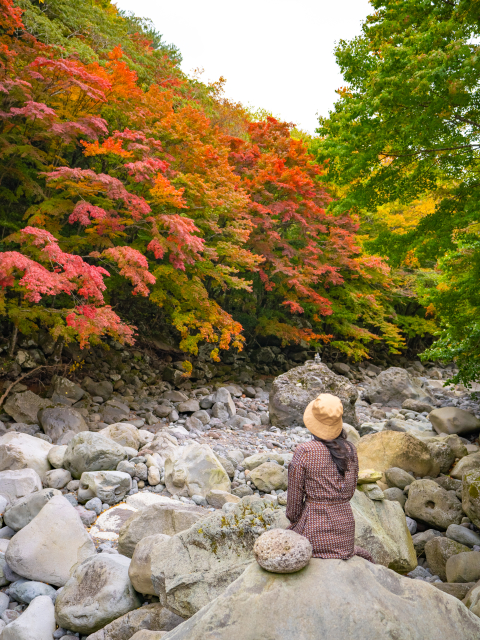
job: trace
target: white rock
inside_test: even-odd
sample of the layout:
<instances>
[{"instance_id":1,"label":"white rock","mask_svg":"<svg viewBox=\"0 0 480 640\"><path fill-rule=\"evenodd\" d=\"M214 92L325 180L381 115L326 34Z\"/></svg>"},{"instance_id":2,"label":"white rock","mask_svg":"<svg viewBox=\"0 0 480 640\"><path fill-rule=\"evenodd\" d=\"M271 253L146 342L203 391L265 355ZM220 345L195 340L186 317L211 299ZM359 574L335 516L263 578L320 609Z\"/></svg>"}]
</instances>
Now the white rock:
<instances>
[{"instance_id":1,"label":"white rock","mask_svg":"<svg viewBox=\"0 0 480 640\"><path fill-rule=\"evenodd\" d=\"M223 403L228 414L230 418L236 415L236 407L231 397L231 395L228 389L224 387L220 387L213 395L214 402L218 402Z\"/></svg>"},{"instance_id":2,"label":"white rock","mask_svg":"<svg viewBox=\"0 0 480 640\"><path fill-rule=\"evenodd\" d=\"M170 493L184 496L201 495L205 497L210 490L215 489L231 492L231 486L229 477L213 452L208 445L201 445L194 443L177 450L165 462L165 483Z\"/></svg>"},{"instance_id":3,"label":"white rock","mask_svg":"<svg viewBox=\"0 0 480 640\"><path fill-rule=\"evenodd\" d=\"M135 589L142 594L157 595L152 583L151 560L155 552L155 546L169 540L171 536L164 534L158 533L143 538L138 542L135 548L129 570L129 576Z\"/></svg>"},{"instance_id":4,"label":"white rock","mask_svg":"<svg viewBox=\"0 0 480 640\"><path fill-rule=\"evenodd\" d=\"M14 531L18 531L31 522L38 514L45 505L50 500L56 495L62 495L58 489L47 488L34 492L15 501L6 511L4 515L4 523Z\"/></svg>"},{"instance_id":5,"label":"white rock","mask_svg":"<svg viewBox=\"0 0 480 640\"><path fill-rule=\"evenodd\" d=\"M148 467L148 482L151 486L155 486L159 484L160 482L161 477L159 468L155 466L152 466Z\"/></svg>"},{"instance_id":6,"label":"white rock","mask_svg":"<svg viewBox=\"0 0 480 640\"><path fill-rule=\"evenodd\" d=\"M18 618L6 626L1 635L1 640L52 640L54 631L56 627L54 611L54 606L50 597L45 595L34 598L23 614Z\"/></svg>"},{"instance_id":7,"label":"white rock","mask_svg":"<svg viewBox=\"0 0 480 640\"><path fill-rule=\"evenodd\" d=\"M63 462L65 453L67 449L67 445L60 445L58 446L54 446L49 450L47 458L52 467L56 469L63 467Z\"/></svg>"},{"instance_id":8,"label":"white rock","mask_svg":"<svg viewBox=\"0 0 480 640\"><path fill-rule=\"evenodd\" d=\"M133 587L128 575L130 560L122 555L100 554L82 562L75 570L63 589L57 597L55 607L57 623L64 628L83 634L95 632L114 620L140 606L141 602Z\"/></svg>"},{"instance_id":9,"label":"white rock","mask_svg":"<svg viewBox=\"0 0 480 640\"><path fill-rule=\"evenodd\" d=\"M351 442L355 445L360 441L360 435L358 431L353 426L349 424L344 422L343 425L343 429L346 431L347 435L347 440Z\"/></svg>"},{"instance_id":10,"label":"white rock","mask_svg":"<svg viewBox=\"0 0 480 640\"><path fill-rule=\"evenodd\" d=\"M457 599L440 591L424 581L407 578L378 565L374 565L359 557L347 560L313 558L302 572L285 575L268 573L253 562L235 582L214 600L210 599L198 614L168 633L168 640L260 640L392 640L477 640L480 636L480 620Z\"/></svg>"},{"instance_id":11,"label":"white rock","mask_svg":"<svg viewBox=\"0 0 480 640\"><path fill-rule=\"evenodd\" d=\"M63 586L69 578L71 569L79 562L96 553L94 544L82 523L80 517L72 505L62 496L55 496L49 501L32 521L18 532L10 541L6 554L6 560L11 569L25 578L45 582L57 586Z\"/></svg>"},{"instance_id":12,"label":"white rock","mask_svg":"<svg viewBox=\"0 0 480 640\"><path fill-rule=\"evenodd\" d=\"M179 500L175 500L171 498L154 494L149 492L143 492L126 497L126 503L131 507L139 510L154 504L160 504L170 506L175 505L180 506L184 506L184 503Z\"/></svg>"},{"instance_id":13,"label":"white rock","mask_svg":"<svg viewBox=\"0 0 480 640\"><path fill-rule=\"evenodd\" d=\"M137 510L129 505L122 503L104 511L97 519L95 523L92 527L89 532L96 543L102 543L108 541L114 542L118 540L120 530L123 525Z\"/></svg>"},{"instance_id":14,"label":"white rock","mask_svg":"<svg viewBox=\"0 0 480 640\"><path fill-rule=\"evenodd\" d=\"M132 484L131 476L127 473L116 471L93 471L83 473L80 479L80 486L78 492L78 498L79 502L84 503L95 497L100 498L102 502L111 505L116 504L122 500L128 491L130 491Z\"/></svg>"},{"instance_id":15,"label":"white rock","mask_svg":"<svg viewBox=\"0 0 480 640\"><path fill-rule=\"evenodd\" d=\"M40 477L34 469L25 469L2 471L0 473L0 494L7 498L11 505L18 499L42 489L42 482Z\"/></svg>"},{"instance_id":16,"label":"white rock","mask_svg":"<svg viewBox=\"0 0 480 640\"><path fill-rule=\"evenodd\" d=\"M72 479L70 472L64 469L57 468L47 472L45 475L45 485L50 488L61 489L65 487Z\"/></svg>"},{"instance_id":17,"label":"white rock","mask_svg":"<svg viewBox=\"0 0 480 640\"><path fill-rule=\"evenodd\" d=\"M355 544L368 550L373 557L376 563L384 565L391 569L405 573L414 569L417 565L417 556L402 508L398 502L386 500L380 501L371 499L363 492L356 490L350 503L355 519Z\"/></svg>"},{"instance_id":18,"label":"white rock","mask_svg":"<svg viewBox=\"0 0 480 640\"><path fill-rule=\"evenodd\" d=\"M154 440L154 434L149 431L143 429L139 429L138 431L138 435L140 442L140 447L142 447L146 445Z\"/></svg>"},{"instance_id":19,"label":"white rock","mask_svg":"<svg viewBox=\"0 0 480 640\"><path fill-rule=\"evenodd\" d=\"M138 450L140 443L139 430L133 425L129 423L125 423L121 422L112 424L98 432L102 435L110 438L123 447L129 447Z\"/></svg>"},{"instance_id":20,"label":"white rock","mask_svg":"<svg viewBox=\"0 0 480 640\"><path fill-rule=\"evenodd\" d=\"M51 469L48 459L48 453L53 445L40 438L38 438L22 433L13 432L0 437L0 472L8 469L15 470L28 468L36 471L42 480L46 472Z\"/></svg>"}]
</instances>

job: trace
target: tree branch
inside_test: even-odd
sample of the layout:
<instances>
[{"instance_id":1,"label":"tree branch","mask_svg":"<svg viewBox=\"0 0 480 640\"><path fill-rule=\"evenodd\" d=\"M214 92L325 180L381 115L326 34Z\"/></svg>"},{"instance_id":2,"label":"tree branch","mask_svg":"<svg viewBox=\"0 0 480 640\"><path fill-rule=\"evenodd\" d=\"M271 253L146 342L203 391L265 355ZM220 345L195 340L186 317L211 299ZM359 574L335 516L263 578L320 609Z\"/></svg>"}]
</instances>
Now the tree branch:
<instances>
[{"instance_id":1,"label":"tree branch","mask_svg":"<svg viewBox=\"0 0 480 640\"><path fill-rule=\"evenodd\" d=\"M405 157L417 156L423 153L434 153L442 151L454 151L464 149L472 149L480 146L480 142L479 144L464 145L456 147L445 148L431 149L422 149L416 152L411 153L407 154L403 154L391 152L382 152L379 154L387 158L392 157L398 158Z\"/></svg>"},{"instance_id":2,"label":"tree branch","mask_svg":"<svg viewBox=\"0 0 480 640\"><path fill-rule=\"evenodd\" d=\"M1 406L12 388L22 380L33 373L41 369L56 368L62 365L42 365L31 370L27 372L21 376L16 380L7 388L5 392L0 398L0 406Z\"/></svg>"}]
</instances>

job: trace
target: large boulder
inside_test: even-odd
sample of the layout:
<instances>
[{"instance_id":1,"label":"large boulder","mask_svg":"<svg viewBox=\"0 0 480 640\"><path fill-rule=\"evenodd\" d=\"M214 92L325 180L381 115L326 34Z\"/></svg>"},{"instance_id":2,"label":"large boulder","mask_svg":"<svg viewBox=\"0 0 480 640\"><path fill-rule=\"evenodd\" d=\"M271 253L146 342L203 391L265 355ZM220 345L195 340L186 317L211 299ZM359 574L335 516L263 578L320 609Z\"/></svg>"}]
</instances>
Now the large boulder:
<instances>
[{"instance_id":1,"label":"large boulder","mask_svg":"<svg viewBox=\"0 0 480 640\"><path fill-rule=\"evenodd\" d=\"M58 489L48 488L47 489L39 490L16 500L5 512L3 517L4 523L14 531L18 531L24 527L32 521L46 504L50 500L57 495L62 495Z\"/></svg>"},{"instance_id":2,"label":"large boulder","mask_svg":"<svg viewBox=\"0 0 480 640\"><path fill-rule=\"evenodd\" d=\"M422 521L430 525L436 529L446 530L450 524L460 524L463 516L462 509L462 504L452 491L447 491L432 480L423 479L418 480L411 484L405 506L405 513L413 519Z\"/></svg>"},{"instance_id":3,"label":"large boulder","mask_svg":"<svg viewBox=\"0 0 480 640\"><path fill-rule=\"evenodd\" d=\"M113 621L102 629L88 636L86 640L131 640L132 636L142 630L155 631L170 631L183 622L184 620L158 603L148 604L129 612Z\"/></svg>"},{"instance_id":4,"label":"large boulder","mask_svg":"<svg viewBox=\"0 0 480 640\"><path fill-rule=\"evenodd\" d=\"M478 471L472 471L464 475L462 489L462 506L463 510L474 524L478 527L480 527L480 470Z\"/></svg>"},{"instance_id":5,"label":"large boulder","mask_svg":"<svg viewBox=\"0 0 480 640\"><path fill-rule=\"evenodd\" d=\"M115 470L119 462L127 457L125 449L121 446L112 440L99 433L83 432L76 435L69 443L65 452L63 461L65 469L69 470L74 478L79 479L84 472L97 471Z\"/></svg>"},{"instance_id":6,"label":"large boulder","mask_svg":"<svg viewBox=\"0 0 480 640\"><path fill-rule=\"evenodd\" d=\"M52 497L33 520L12 537L9 543L6 554L6 560L10 568L23 577L48 583L57 586L63 586L69 578L71 569L79 562L96 553L94 544L82 523L80 517L73 506L62 496L56 496Z\"/></svg>"},{"instance_id":7,"label":"large boulder","mask_svg":"<svg viewBox=\"0 0 480 640\"><path fill-rule=\"evenodd\" d=\"M142 594L156 595L152 580L151 561L155 554L155 547L172 537L165 534L158 533L143 538L139 541L135 548L129 570L129 576L136 591Z\"/></svg>"},{"instance_id":8,"label":"large boulder","mask_svg":"<svg viewBox=\"0 0 480 640\"><path fill-rule=\"evenodd\" d=\"M85 394L85 392L80 386L65 378L60 376L53 376L49 394L53 403L56 404L62 404L70 406L82 399Z\"/></svg>"},{"instance_id":9,"label":"large boulder","mask_svg":"<svg viewBox=\"0 0 480 640\"><path fill-rule=\"evenodd\" d=\"M363 492L356 490L350 503L355 519L355 544L368 550L373 557L376 563L381 564L397 571L406 572L413 570L417 565L417 558L416 554L403 510L398 502L372 500Z\"/></svg>"},{"instance_id":10,"label":"large boulder","mask_svg":"<svg viewBox=\"0 0 480 640\"><path fill-rule=\"evenodd\" d=\"M128 575L130 559L118 554L100 554L85 560L79 564L57 597L55 605L56 621L62 627L83 634L87 634L97 631L114 620L139 607L141 602L132 585Z\"/></svg>"},{"instance_id":11,"label":"large boulder","mask_svg":"<svg viewBox=\"0 0 480 640\"><path fill-rule=\"evenodd\" d=\"M231 506L227 512L217 512L197 522L187 530L154 547L151 559L152 582L162 604L182 617L189 617L195 613L225 590L228 584L236 579L253 559L253 547L256 540L266 530L274 528L286 528L289 523L282 510L273 506L267 501L244 498L240 504Z\"/></svg>"},{"instance_id":12,"label":"large boulder","mask_svg":"<svg viewBox=\"0 0 480 640\"><path fill-rule=\"evenodd\" d=\"M42 409L52 405L51 401L42 398L32 392L28 391L13 394L8 398L3 407L6 413L10 415L16 423L34 424L38 424L38 412Z\"/></svg>"},{"instance_id":13,"label":"large boulder","mask_svg":"<svg viewBox=\"0 0 480 640\"><path fill-rule=\"evenodd\" d=\"M406 370L398 367L392 367L382 372L369 384L364 393L365 398L372 403L379 403L384 406L401 407L404 401L408 399L431 403L432 399L430 395L415 382Z\"/></svg>"},{"instance_id":14,"label":"large boulder","mask_svg":"<svg viewBox=\"0 0 480 640\"><path fill-rule=\"evenodd\" d=\"M387 638L402 640L458 640L474 640L480 636L480 620L459 601L423 581L406 578L380 565L374 565L359 557L354 557L347 561L313 558L305 569L296 573L285 575L269 573L254 563L227 589L194 616L166 635L164 640L203 640L208 637L217 640L256 640L260 638L282 640L383 640Z\"/></svg>"},{"instance_id":15,"label":"large boulder","mask_svg":"<svg viewBox=\"0 0 480 640\"><path fill-rule=\"evenodd\" d=\"M114 423L98 432L102 435L111 439L123 447L129 447L138 451L140 444L139 432L136 426L127 423Z\"/></svg>"},{"instance_id":16,"label":"large boulder","mask_svg":"<svg viewBox=\"0 0 480 640\"><path fill-rule=\"evenodd\" d=\"M341 401L343 406L343 418L347 423L357 427L358 423L355 411L355 403L359 394L354 385L350 383L348 379L331 371L325 364L308 361L304 365L293 368L275 379L270 397L269 415L271 423L280 428L286 428L295 424L303 426L303 415L307 405L322 393L328 393L338 397Z\"/></svg>"},{"instance_id":17,"label":"large boulder","mask_svg":"<svg viewBox=\"0 0 480 640\"><path fill-rule=\"evenodd\" d=\"M44 409L39 412L39 416L40 422L45 433L55 442L63 435L67 432L80 433L78 432L88 431L88 427L82 415L76 410L70 407L53 407Z\"/></svg>"},{"instance_id":18,"label":"large boulder","mask_svg":"<svg viewBox=\"0 0 480 640\"><path fill-rule=\"evenodd\" d=\"M470 413L456 407L444 407L437 408L430 412L428 417L436 432L440 434L452 434L465 435L480 430L480 420Z\"/></svg>"},{"instance_id":19,"label":"large boulder","mask_svg":"<svg viewBox=\"0 0 480 640\"><path fill-rule=\"evenodd\" d=\"M230 480L225 470L212 450L208 445L194 443L182 448L177 448L165 461L165 485L172 495L186 496L200 495L204 497L213 489L231 492Z\"/></svg>"},{"instance_id":20,"label":"large boulder","mask_svg":"<svg viewBox=\"0 0 480 640\"><path fill-rule=\"evenodd\" d=\"M398 467L408 472L418 475L436 477L439 473L439 466L427 444L408 433L404 433L392 431L383 431L363 436L357 446L357 451L360 471L370 469L382 472L393 467Z\"/></svg>"},{"instance_id":21,"label":"large boulder","mask_svg":"<svg viewBox=\"0 0 480 640\"><path fill-rule=\"evenodd\" d=\"M22 433L10 433L0 437L0 472L7 469L14 470L29 468L36 471L43 481L46 472L51 469L48 459L48 453L53 445L42 439Z\"/></svg>"},{"instance_id":22,"label":"large boulder","mask_svg":"<svg viewBox=\"0 0 480 640\"><path fill-rule=\"evenodd\" d=\"M42 482L40 477L34 469L21 469L17 470L0 471L0 495L3 496L12 504L20 498L41 490L42 488Z\"/></svg>"},{"instance_id":23,"label":"large boulder","mask_svg":"<svg viewBox=\"0 0 480 640\"><path fill-rule=\"evenodd\" d=\"M122 501L128 491L130 491L132 484L131 476L127 473L118 471L97 471L82 473L78 493L78 501L84 504L93 498L99 498L104 503L111 505L117 504Z\"/></svg>"},{"instance_id":24,"label":"large boulder","mask_svg":"<svg viewBox=\"0 0 480 640\"><path fill-rule=\"evenodd\" d=\"M6 626L1 634L2 640L52 640L56 626L54 612L54 606L50 597L45 595L41 595L32 600L25 612Z\"/></svg>"},{"instance_id":25,"label":"large boulder","mask_svg":"<svg viewBox=\"0 0 480 640\"><path fill-rule=\"evenodd\" d=\"M156 534L164 534L172 536L191 527L196 522L205 516L205 511L199 507L184 505L180 507L175 505L171 506L159 504L154 504L134 513L121 528L119 533L118 550L124 555L131 558L139 541L148 536Z\"/></svg>"}]
</instances>

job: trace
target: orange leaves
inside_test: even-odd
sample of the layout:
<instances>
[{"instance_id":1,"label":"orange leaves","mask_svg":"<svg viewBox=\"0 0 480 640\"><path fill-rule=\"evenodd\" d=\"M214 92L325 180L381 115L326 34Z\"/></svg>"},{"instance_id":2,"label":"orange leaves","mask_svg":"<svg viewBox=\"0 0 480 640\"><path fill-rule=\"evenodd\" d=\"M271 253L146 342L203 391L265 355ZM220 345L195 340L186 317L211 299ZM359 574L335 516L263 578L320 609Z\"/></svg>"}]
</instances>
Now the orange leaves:
<instances>
[{"instance_id":1,"label":"orange leaves","mask_svg":"<svg viewBox=\"0 0 480 640\"><path fill-rule=\"evenodd\" d=\"M161 207L168 206L179 208L188 208L183 197L184 189L182 188L177 190L165 177L158 173L154 181L154 187L149 191L153 197L156 204Z\"/></svg>"},{"instance_id":2,"label":"orange leaves","mask_svg":"<svg viewBox=\"0 0 480 640\"><path fill-rule=\"evenodd\" d=\"M14 7L12 0L0 0L0 28L10 34L12 34L15 29L23 29L23 25L21 17L23 11L18 7Z\"/></svg>"},{"instance_id":3,"label":"orange leaves","mask_svg":"<svg viewBox=\"0 0 480 640\"><path fill-rule=\"evenodd\" d=\"M105 155L111 153L117 155L122 158L132 158L133 153L122 148L123 140L108 138L100 144L97 139L94 143L87 143L81 140L81 143L84 148L84 155L88 157L101 155Z\"/></svg>"}]
</instances>

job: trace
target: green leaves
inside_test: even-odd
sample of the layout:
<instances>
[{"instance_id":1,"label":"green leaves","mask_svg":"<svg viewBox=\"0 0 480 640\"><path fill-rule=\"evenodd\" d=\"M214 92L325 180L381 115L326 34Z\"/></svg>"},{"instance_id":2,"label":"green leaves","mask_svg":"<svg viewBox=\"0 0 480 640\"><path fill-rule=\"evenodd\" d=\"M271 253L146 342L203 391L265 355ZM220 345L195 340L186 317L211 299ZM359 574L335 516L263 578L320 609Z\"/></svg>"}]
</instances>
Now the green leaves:
<instances>
[{"instance_id":1,"label":"green leaves","mask_svg":"<svg viewBox=\"0 0 480 640\"><path fill-rule=\"evenodd\" d=\"M480 301L477 293L480 253L476 242L463 230L479 221L480 179L478 172L480 156L480 45L479 0L403 0L371 0L375 11L364 23L361 36L349 42L340 41L335 54L348 86L338 91L340 97L329 117L320 120L318 132L323 138L316 143L317 159L330 162L326 178L339 185L342 196L332 207L336 211L354 210L361 214L370 236L365 240L365 248L389 256L392 267L437 268L437 286L423 287L424 272L417 271L417 287L423 302L442 329L438 341L425 357L451 360L455 358L460 367L459 378L466 382L478 376L478 367L471 362L480 355L478 315ZM435 201L434 210L418 216L417 225L393 230L386 220L382 222L379 207L383 204L416 206L419 201L429 197ZM431 319L404 315L396 319L407 336L435 332Z\"/></svg>"}]
</instances>

